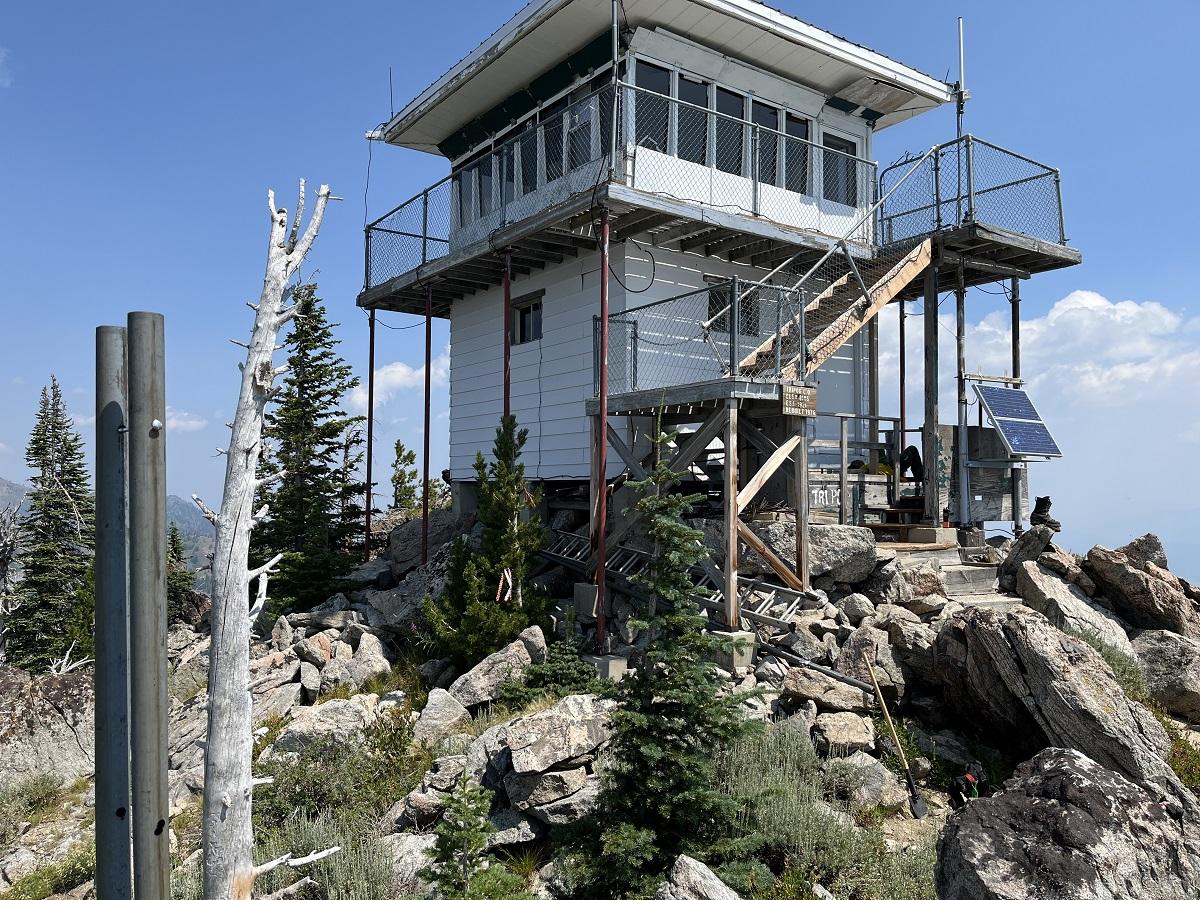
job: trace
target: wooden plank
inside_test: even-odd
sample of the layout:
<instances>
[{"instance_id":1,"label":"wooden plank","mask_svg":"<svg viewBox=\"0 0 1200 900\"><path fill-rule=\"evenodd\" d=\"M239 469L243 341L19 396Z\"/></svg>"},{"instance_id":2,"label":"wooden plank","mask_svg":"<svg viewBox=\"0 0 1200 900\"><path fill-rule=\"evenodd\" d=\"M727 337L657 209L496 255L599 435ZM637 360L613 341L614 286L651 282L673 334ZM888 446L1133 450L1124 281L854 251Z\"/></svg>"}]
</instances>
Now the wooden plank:
<instances>
[{"instance_id":1,"label":"wooden plank","mask_svg":"<svg viewBox=\"0 0 1200 900\"><path fill-rule=\"evenodd\" d=\"M794 465L793 484L794 507L796 511L796 550L797 572L805 591L810 589L809 542L808 524L810 503L808 449L808 419L796 419L798 434L802 437L793 460Z\"/></svg>"},{"instance_id":2,"label":"wooden plank","mask_svg":"<svg viewBox=\"0 0 1200 900\"><path fill-rule=\"evenodd\" d=\"M737 400L730 398L726 403L724 487L723 499L725 549L724 571L725 623L732 631L738 627L739 617L738 586L737 576L738 566L738 534L740 502L738 491L738 411Z\"/></svg>"},{"instance_id":3,"label":"wooden plank","mask_svg":"<svg viewBox=\"0 0 1200 900\"><path fill-rule=\"evenodd\" d=\"M786 585L794 590L801 591L805 590L801 581L788 565L772 550L744 523L739 519L737 523L737 530L741 540L757 553Z\"/></svg>"},{"instance_id":4,"label":"wooden plank","mask_svg":"<svg viewBox=\"0 0 1200 900\"><path fill-rule=\"evenodd\" d=\"M739 420L740 429L739 434L766 456L770 457L778 448L775 443L747 420L749 416L743 414ZM792 474L785 472L789 491L794 490L793 478ZM777 410L771 413L772 418L777 414Z\"/></svg>"},{"instance_id":5,"label":"wooden plank","mask_svg":"<svg viewBox=\"0 0 1200 900\"><path fill-rule=\"evenodd\" d=\"M776 340L787 336L795 326L799 324L801 316L818 308L823 300L827 299L839 288L846 284L850 276L849 272L833 282L819 294L814 297L804 308L782 325L777 333L769 336L745 357L741 361L740 366L743 370L754 366L760 354L770 351L774 346Z\"/></svg>"},{"instance_id":6,"label":"wooden plank","mask_svg":"<svg viewBox=\"0 0 1200 900\"><path fill-rule=\"evenodd\" d=\"M787 458L791 455L802 439L800 435L792 435L783 442L771 455L759 469L757 473L750 479L737 495L737 511L740 515L754 499Z\"/></svg>"},{"instance_id":7,"label":"wooden plank","mask_svg":"<svg viewBox=\"0 0 1200 900\"><path fill-rule=\"evenodd\" d=\"M648 474L636 456L616 430L611 423L607 423L607 432L609 445L616 451L628 468L633 478L637 480L646 480Z\"/></svg>"},{"instance_id":8,"label":"wooden plank","mask_svg":"<svg viewBox=\"0 0 1200 900\"><path fill-rule=\"evenodd\" d=\"M927 268L932 260L932 242L927 238L916 246L872 286L870 297L861 298L810 342L809 361L805 374L811 374L825 362L903 289ZM795 378L796 360L784 369L784 378ZM859 307L862 301L866 302L865 308Z\"/></svg>"}]
</instances>

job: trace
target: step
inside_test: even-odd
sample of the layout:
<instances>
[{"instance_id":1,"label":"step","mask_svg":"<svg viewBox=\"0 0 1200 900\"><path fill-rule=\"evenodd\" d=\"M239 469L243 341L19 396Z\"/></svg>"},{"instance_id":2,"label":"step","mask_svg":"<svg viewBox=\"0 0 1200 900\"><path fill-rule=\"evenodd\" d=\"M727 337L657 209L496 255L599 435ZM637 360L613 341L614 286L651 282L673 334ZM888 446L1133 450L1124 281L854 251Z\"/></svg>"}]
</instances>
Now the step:
<instances>
[{"instance_id":1,"label":"step","mask_svg":"<svg viewBox=\"0 0 1200 900\"><path fill-rule=\"evenodd\" d=\"M1006 612L1024 605L1019 597L995 592L991 593L963 596L954 599L968 607L978 607L991 609L1001 612Z\"/></svg>"},{"instance_id":2,"label":"step","mask_svg":"<svg viewBox=\"0 0 1200 900\"><path fill-rule=\"evenodd\" d=\"M997 588L997 570L995 566L987 565L979 565L943 564L941 573L948 598L957 598L996 593Z\"/></svg>"}]
</instances>

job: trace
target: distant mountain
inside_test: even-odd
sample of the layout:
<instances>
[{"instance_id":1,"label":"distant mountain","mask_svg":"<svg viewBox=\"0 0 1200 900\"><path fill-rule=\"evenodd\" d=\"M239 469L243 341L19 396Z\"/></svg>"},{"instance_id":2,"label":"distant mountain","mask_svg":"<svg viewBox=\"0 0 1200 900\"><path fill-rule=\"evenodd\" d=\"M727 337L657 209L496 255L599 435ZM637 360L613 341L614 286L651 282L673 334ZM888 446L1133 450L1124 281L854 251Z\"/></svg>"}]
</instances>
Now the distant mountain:
<instances>
[{"instance_id":1,"label":"distant mountain","mask_svg":"<svg viewBox=\"0 0 1200 900\"><path fill-rule=\"evenodd\" d=\"M27 499L28 487L23 485L0 478L0 509L6 509L18 504L22 504L23 510L27 508L28 504Z\"/></svg>"},{"instance_id":2,"label":"distant mountain","mask_svg":"<svg viewBox=\"0 0 1200 900\"><path fill-rule=\"evenodd\" d=\"M189 563L193 569L199 570L196 581L197 588L211 593L211 571L206 568L209 564L208 556L213 550L215 535L213 526L205 518L193 501L184 499L174 495L168 495L166 503L166 511L168 522L173 522L179 531L189 555Z\"/></svg>"}]
</instances>

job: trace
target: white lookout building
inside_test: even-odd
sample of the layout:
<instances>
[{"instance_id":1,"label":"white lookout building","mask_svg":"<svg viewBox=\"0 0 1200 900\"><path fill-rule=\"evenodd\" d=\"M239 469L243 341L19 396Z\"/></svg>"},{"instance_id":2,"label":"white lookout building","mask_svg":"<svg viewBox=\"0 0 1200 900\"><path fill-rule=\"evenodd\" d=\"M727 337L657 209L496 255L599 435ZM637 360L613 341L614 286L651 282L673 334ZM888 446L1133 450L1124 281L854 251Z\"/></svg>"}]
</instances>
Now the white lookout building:
<instances>
[{"instance_id":1,"label":"white lookout building","mask_svg":"<svg viewBox=\"0 0 1200 900\"><path fill-rule=\"evenodd\" d=\"M373 138L448 159L449 175L368 226L363 307L450 320L450 471L457 503L469 504L474 454L489 451L500 416L507 408L530 433L523 460L552 507L582 510L592 520L592 541L552 548L564 558L584 559L599 579L632 523L622 476L640 477L657 423L674 434L674 464L711 497L710 513L724 521L726 556L710 569L733 625L740 521L767 508L866 524L895 541L946 539L936 526L1022 518L1022 466L1046 447L1014 446L1001 429L966 423L967 386L1019 388L1019 329L1014 329L1013 377L977 379L960 369L957 425L938 426L936 339L921 366L926 390L925 422L879 416L880 390L904 390L907 362L880 376L876 314L914 299L935 310L940 293L955 292L961 312L968 286L1000 281L1010 287L1016 326L1021 279L1081 260L1066 243L1057 170L967 134L883 170L872 158L875 133L962 97L953 85L751 0L535 0L399 111ZM795 568L768 559L783 582L807 589L806 547L799 546ZM903 478L895 462L910 443L922 450L923 479ZM936 316L921 316L927 334L937 335Z\"/></svg>"}]
</instances>

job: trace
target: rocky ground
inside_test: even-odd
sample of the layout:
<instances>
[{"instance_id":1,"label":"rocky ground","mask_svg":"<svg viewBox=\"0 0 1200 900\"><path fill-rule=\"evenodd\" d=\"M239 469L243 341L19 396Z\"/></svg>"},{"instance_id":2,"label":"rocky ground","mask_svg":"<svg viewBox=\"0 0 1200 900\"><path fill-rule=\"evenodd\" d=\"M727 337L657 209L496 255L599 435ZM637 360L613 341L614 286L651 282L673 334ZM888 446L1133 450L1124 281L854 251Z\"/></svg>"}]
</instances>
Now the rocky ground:
<instances>
[{"instance_id":1,"label":"rocky ground","mask_svg":"<svg viewBox=\"0 0 1200 900\"><path fill-rule=\"evenodd\" d=\"M952 596L942 559L896 557L864 528L812 526L814 591L782 628L758 628L759 652L747 664L723 671L746 716L811 738L830 782L842 785L828 810L844 827L877 833L888 852L902 854L937 842L936 891L941 898L1188 898L1200 895L1200 804L1192 790L1200 781L1195 725L1200 724L1200 591L1172 574L1159 541L1150 534L1114 551L1098 546L1081 558L1059 549L1044 526L992 550L1000 596ZM613 701L581 693L502 712L500 687L546 657L548 636L535 627L465 673L420 652L422 602L443 585L449 541L472 526L440 510L431 522L432 561L419 565L419 522L398 524L382 557L356 571L342 592L310 612L282 616L254 643L251 680L261 765L301 760L314 748L367 743L382 723L403 722L421 763L410 785L387 800L375 837L388 852L398 894L427 894L418 877L448 794L464 774L493 792L494 853L544 846L545 836L588 815L599 791ZM91 820L92 698L89 673L39 679L0 668L0 784L19 785L46 774L59 784L52 797L16 810L21 821L0 835L0 888L25 888L40 869L70 869L87 850ZM202 787L208 641L202 625L170 633L170 781L174 837L180 866L195 865L195 812ZM912 818L895 747L872 695L854 684L869 681L871 663L932 813L921 821ZM698 860L681 856L657 895L665 900L738 897ZM616 600L614 653L635 667L649 637L632 602ZM952 811L947 790L971 766L990 775L999 791ZM786 521L753 526L785 558L796 543ZM593 623L565 601L555 631L587 638ZM551 859L529 874L536 893L549 897L558 874ZM549 572L540 577L556 596L571 597L566 573ZM51 880L54 890L86 894L87 884L64 875Z\"/></svg>"}]
</instances>

